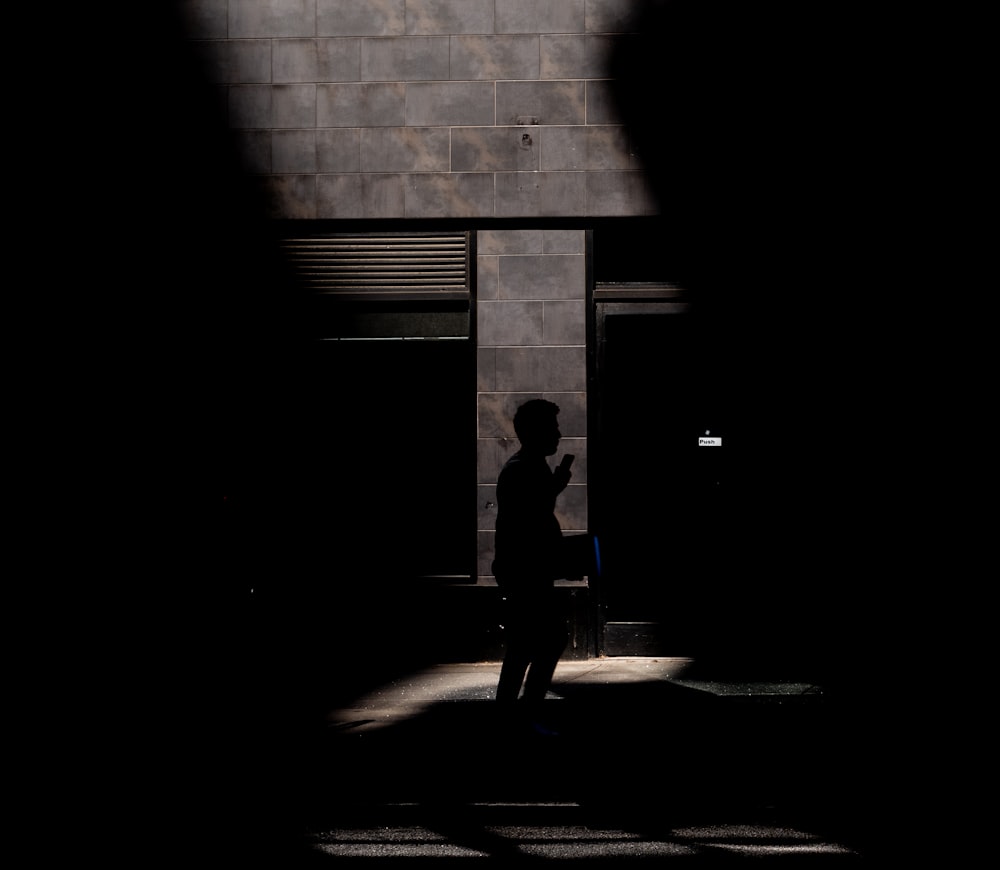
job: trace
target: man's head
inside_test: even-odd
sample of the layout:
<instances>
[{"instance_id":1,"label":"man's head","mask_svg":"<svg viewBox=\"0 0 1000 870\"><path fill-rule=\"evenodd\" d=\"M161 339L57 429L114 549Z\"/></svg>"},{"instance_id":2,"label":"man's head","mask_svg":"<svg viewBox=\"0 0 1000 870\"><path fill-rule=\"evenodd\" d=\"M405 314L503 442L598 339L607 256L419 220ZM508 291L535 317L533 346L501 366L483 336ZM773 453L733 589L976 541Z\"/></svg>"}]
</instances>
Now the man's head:
<instances>
[{"instance_id":1,"label":"man's head","mask_svg":"<svg viewBox=\"0 0 1000 870\"><path fill-rule=\"evenodd\" d=\"M516 411L513 422L515 431L523 447L546 456L556 453L561 436L557 419L559 408L555 403L542 399L533 399L522 404Z\"/></svg>"}]
</instances>

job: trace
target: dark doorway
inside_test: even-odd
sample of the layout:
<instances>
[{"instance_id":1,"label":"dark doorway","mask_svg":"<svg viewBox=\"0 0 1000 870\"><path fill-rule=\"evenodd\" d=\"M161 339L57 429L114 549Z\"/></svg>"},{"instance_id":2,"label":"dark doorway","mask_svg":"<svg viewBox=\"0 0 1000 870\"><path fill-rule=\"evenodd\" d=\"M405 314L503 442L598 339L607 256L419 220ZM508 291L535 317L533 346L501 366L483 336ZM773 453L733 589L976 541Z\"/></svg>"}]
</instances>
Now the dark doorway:
<instances>
[{"instance_id":1,"label":"dark doorway","mask_svg":"<svg viewBox=\"0 0 1000 870\"><path fill-rule=\"evenodd\" d=\"M596 306L598 462L591 496L603 560L601 599L604 622L604 653L611 655L692 655L710 634L726 575L727 424L721 340L713 320L682 303L598 302Z\"/></svg>"}]
</instances>

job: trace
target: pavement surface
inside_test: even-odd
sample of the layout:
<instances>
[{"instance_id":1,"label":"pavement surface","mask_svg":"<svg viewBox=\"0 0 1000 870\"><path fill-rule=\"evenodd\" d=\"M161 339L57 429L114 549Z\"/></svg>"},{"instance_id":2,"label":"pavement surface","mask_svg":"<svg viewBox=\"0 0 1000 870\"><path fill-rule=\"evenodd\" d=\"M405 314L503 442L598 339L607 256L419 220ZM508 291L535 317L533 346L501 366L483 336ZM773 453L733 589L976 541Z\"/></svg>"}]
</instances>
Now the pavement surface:
<instances>
[{"instance_id":1,"label":"pavement surface","mask_svg":"<svg viewBox=\"0 0 1000 870\"><path fill-rule=\"evenodd\" d=\"M819 684L771 679L724 678L701 672L692 660L676 658L612 658L559 663L539 729L501 718L492 698L500 667L498 662L429 665L390 677L324 710L319 724L280 764L295 774L271 779L268 825L280 808L280 837L260 843L261 866L428 865L452 867L494 861L629 862L674 859L701 866L751 859L788 866L873 863L879 848L872 831L872 801L862 777L864 764L847 734L851 725Z\"/></svg>"}]
</instances>

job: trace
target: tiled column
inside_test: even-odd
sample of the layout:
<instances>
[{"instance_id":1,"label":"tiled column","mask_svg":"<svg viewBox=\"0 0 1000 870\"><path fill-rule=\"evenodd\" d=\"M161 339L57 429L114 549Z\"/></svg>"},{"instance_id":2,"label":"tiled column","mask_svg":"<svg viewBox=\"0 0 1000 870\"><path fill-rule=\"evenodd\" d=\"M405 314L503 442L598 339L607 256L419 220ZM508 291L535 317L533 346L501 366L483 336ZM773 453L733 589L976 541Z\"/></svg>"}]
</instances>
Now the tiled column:
<instances>
[{"instance_id":1,"label":"tiled column","mask_svg":"<svg viewBox=\"0 0 1000 870\"><path fill-rule=\"evenodd\" d=\"M480 584L494 583L491 572L496 514L496 479L502 465L519 446L513 427L513 415L519 405L531 398L546 398L560 406L559 423L563 438L553 463L565 452L576 454L571 483L557 500L557 515L565 533L587 530L586 332L585 239L584 231L485 231L478 234L477 318L478 346L478 572Z\"/></svg>"}]
</instances>

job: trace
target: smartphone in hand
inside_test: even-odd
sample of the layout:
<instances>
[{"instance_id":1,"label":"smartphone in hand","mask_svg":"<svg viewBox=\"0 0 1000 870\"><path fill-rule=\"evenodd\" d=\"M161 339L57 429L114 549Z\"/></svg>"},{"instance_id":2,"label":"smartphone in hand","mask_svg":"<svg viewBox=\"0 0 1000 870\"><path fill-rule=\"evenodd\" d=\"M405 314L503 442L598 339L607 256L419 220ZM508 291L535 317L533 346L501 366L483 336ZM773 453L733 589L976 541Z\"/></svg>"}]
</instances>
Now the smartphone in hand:
<instances>
[{"instance_id":1,"label":"smartphone in hand","mask_svg":"<svg viewBox=\"0 0 1000 870\"><path fill-rule=\"evenodd\" d=\"M575 458L575 454L567 453L561 459L559 467L565 471L569 471L572 464Z\"/></svg>"}]
</instances>

